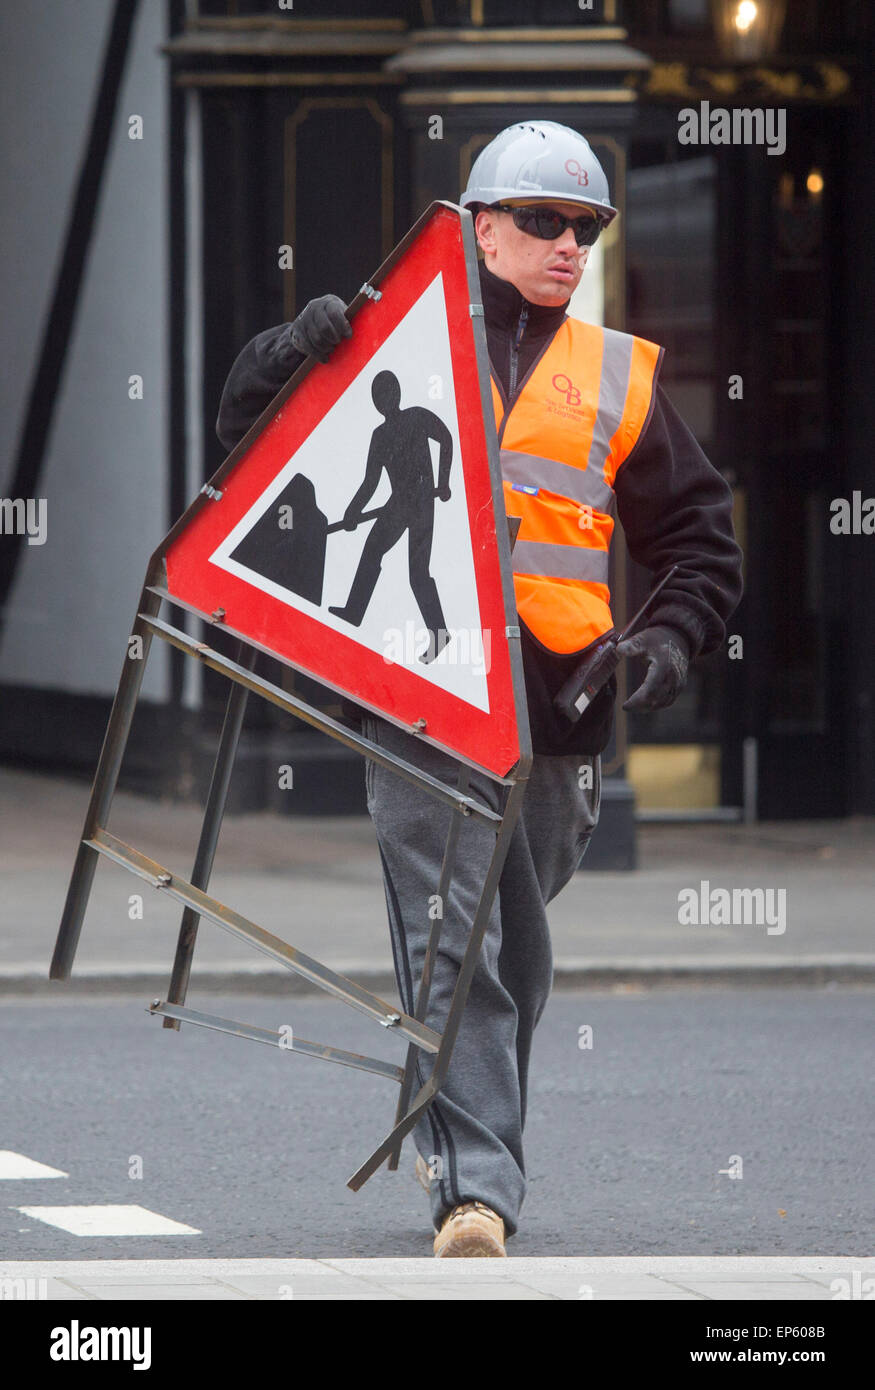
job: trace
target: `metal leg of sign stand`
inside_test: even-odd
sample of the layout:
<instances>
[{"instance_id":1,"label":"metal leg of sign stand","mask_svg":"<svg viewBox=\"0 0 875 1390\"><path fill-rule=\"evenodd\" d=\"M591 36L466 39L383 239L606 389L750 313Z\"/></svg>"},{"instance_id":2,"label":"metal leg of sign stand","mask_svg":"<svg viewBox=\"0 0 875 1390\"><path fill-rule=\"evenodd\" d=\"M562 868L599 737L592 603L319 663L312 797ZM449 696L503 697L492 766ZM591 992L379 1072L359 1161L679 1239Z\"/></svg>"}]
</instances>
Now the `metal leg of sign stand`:
<instances>
[{"instance_id":1,"label":"metal leg of sign stand","mask_svg":"<svg viewBox=\"0 0 875 1390\"><path fill-rule=\"evenodd\" d=\"M90 843L94 834L107 820L134 714L152 638L147 622L159 612L161 599L144 588L126 653L125 661L102 747L80 843L68 890L50 969L50 979L67 979L70 975L99 855ZM140 649L130 644L139 638Z\"/></svg>"},{"instance_id":2,"label":"metal leg of sign stand","mask_svg":"<svg viewBox=\"0 0 875 1390\"><path fill-rule=\"evenodd\" d=\"M456 812L451 818L437 892L440 915L433 920L426 951L415 1009L415 1018L424 1023L426 1018L435 962L442 932L443 918L448 903L449 889L453 874L462 818L462 812ZM396 1125L400 1123L407 1112L415 1078L418 1060L418 1050L411 1044L408 1050L396 1115ZM458 790L463 793L467 791L469 776L469 769L461 764L457 784ZM399 1141L390 1156L388 1166L392 1170L397 1170L403 1141Z\"/></svg>"},{"instance_id":3,"label":"metal leg of sign stand","mask_svg":"<svg viewBox=\"0 0 875 1390\"><path fill-rule=\"evenodd\" d=\"M201 833L190 881L198 888L205 890L208 886L227 800L229 786L249 693L245 688L233 682L229 695L207 799ZM186 907L183 912L167 1000L168 1004L183 1005L185 1001L200 918L193 909ZM239 643L236 660L247 669L253 669L257 656L254 649L246 649ZM163 1024L164 1029L179 1029L180 1021L176 1016L165 1016Z\"/></svg>"},{"instance_id":4,"label":"metal leg of sign stand","mask_svg":"<svg viewBox=\"0 0 875 1390\"><path fill-rule=\"evenodd\" d=\"M105 856L181 904L184 908L167 1000L153 1000L148 1010L171 1028L186 1022L380 1075L397 1082L401 1088L394 1129L348 1182L357 1191L387 1157L396 1168L401 1145L444 1082L509 844L519 814L529 763L528 755L521 758L516 780L496 778L510 787L502 815L469 793L469 771L461 762L457 786L449 786L349 727L254 673L258 647L243 641L234 661L157 617L167 591L146 583L131 635L143 643L136 660L130 647L109 720L50 969L51 979L66 979L70 975L99 855ZM438 887L441 910L449 899L462 816L489 826L497 837L442 1034L425 1023L443 921L437 916L431 930L413 1016L407 1015L353 981L294 948L207 893L248 693L252 692L390 770L449 807L452 813ZM217 752L191 880L176 874L109 832L108 818L153 636L159 637L227 677L232 684ZM409 1040L405 1066L296 1038L184 1007L200 918L214 922L295 973ZM431 1075L411 1100L420 1051L435 1056Z\"/></svg>"}]
</instances>

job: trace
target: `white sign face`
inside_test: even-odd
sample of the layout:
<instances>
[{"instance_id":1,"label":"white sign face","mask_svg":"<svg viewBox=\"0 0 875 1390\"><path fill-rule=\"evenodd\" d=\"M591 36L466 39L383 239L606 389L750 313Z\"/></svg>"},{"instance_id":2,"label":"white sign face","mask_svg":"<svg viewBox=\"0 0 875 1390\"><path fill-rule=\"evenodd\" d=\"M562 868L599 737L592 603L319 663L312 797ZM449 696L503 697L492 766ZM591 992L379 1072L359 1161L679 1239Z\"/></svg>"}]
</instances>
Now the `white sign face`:
<instances>
[{"instance_id":1,"label":"white sign face","mask_svg":"<svg viewBox=\"0 0 875 1390\"><path fill-rule=\"evenodd\" d=\"M490 664L490 636L481 627L462 463L443 279L440 273L210 558L210 562L431 683L488 714L487 674Z\"/></svg>"}]
</instances>

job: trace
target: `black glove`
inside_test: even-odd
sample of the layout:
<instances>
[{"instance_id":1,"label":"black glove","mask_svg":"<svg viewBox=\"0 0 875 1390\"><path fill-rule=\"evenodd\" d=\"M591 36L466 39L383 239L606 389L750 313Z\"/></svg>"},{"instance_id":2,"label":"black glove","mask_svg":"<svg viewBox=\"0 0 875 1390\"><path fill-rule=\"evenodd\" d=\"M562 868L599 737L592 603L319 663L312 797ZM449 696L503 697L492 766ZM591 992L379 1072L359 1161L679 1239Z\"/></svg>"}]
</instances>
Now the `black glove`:
<instances>
[{"instance_id":1,"label":"black glove","mask_svg":"<svg viewBox=\"0 0 875 1390\"><path fill-rule=\"evenodd\" d=\"M627 710L652 710L664 708L672 704L685 684L689 662L689 646L685 637L674 628L663 626L651 626L618 644L617 651L623 657L642 655L648 659L648 670L644 681L622 707Z\"/></svg>"},{"instance_id":2,"label":"black glove","mask_svg":"<svg viewBox=\"0 0 875 1390\"><path fill-rule=\"evenodd\" d=\"M337 295L327 295L308 303L292 324L291 341L296 350L307 356L313 355L322 363L326 363L333 348L345 337L351 337L352 328L345 314L346 304Z\"/></svg>"}]
</instances>

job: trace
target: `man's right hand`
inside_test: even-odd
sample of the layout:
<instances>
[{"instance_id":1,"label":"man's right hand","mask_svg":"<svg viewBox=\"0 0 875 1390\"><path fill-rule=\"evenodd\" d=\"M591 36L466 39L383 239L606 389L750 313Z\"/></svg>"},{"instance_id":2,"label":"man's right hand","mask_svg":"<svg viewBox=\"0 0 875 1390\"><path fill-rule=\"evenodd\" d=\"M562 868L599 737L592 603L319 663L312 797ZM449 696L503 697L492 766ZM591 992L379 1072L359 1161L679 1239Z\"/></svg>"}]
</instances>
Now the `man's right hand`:
<instances>
[{"instance_id":1,"label":"man's right hand","mask_svg":"<svg viewBox=\"0 0 875 1390\"><path fill-rule=\"evenodd\" d=\"M294 321L291 333L292 343L296 350L307 356L315 356L320 362L325 363L334 347L345 337L351 337L352 329L345 313L347 305L337 295L328 295L310 301Z\"/></svg>"}]
</instances>

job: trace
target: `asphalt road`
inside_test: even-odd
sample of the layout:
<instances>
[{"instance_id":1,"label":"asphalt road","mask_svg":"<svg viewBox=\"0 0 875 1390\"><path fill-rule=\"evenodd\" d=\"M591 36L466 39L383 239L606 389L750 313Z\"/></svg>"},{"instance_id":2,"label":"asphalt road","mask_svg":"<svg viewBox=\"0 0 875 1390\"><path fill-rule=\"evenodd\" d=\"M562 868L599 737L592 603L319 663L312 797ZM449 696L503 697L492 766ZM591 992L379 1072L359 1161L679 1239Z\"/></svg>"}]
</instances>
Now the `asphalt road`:
<instances>
[{"instance_id":1,"label":"asphalt road","mask_svg":"<svg viewBox=\"0 0 875 1390\"><path fill-rule=\"evenodd\" d=\"M829 986L824 989L684 990L555 993L539 1029L533 1062L527 1144L530 1186L519 1233L508 1246L512 1255L871 1254L873 1249L873 990ZM426 1256L432 1252L427 1199L412 1175L413 1149L408 1139L397 1174L382 1170L354 1195L345 1181L391 1126L397 1091L389 1081L191 1026L172 1033L132 998L66 998L60 985L56 999L4 999L0 1021L0 1146L66 1172L70 1177L0 1182L0 1248L5 1259ZM367 1019L328 999L190 996L190 1006L275 1029L287 1023L300 1036L402 1061L404 1040L388 1036ZM86 1237L69 1234L15 1210L21 1205L139 1204L199 1230L199 1235ZM735 1154L742 1158L742 1178L721 1174ZM584 1025L592 1027L592 1048L578 1046Z\"/></svg>"}]
</instances>

